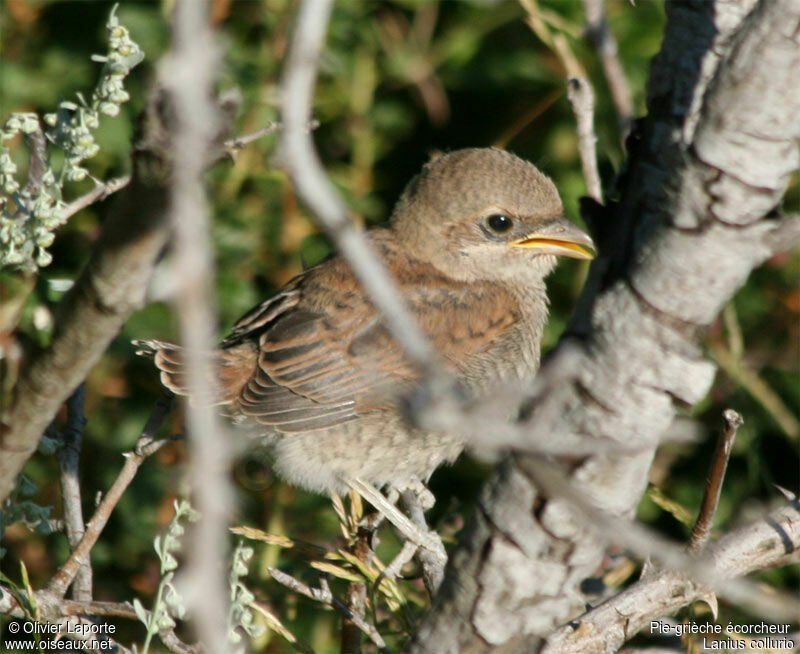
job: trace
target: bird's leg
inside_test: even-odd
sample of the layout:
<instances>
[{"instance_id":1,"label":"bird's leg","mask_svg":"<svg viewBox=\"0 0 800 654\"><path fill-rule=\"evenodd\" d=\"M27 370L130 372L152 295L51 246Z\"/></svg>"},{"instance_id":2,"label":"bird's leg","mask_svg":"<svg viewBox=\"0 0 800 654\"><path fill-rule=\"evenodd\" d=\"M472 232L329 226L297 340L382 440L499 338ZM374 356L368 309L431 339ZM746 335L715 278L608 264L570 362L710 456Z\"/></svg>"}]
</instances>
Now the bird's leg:
<instances>
[{"instance_id":1,"label":"bird's leg","mask_svg":"<svg viewBox=\"0 0 800 654\"><path fill-rule=\"evenodd\" d=\"M415 476L413 476L407 485L405 490L413 491L423 511L426 511L432 508L435 504L435 496L419 478ZM427 525L425 525L425 529L427 529Z\"/></svg>"},{"instance_id":2,"label":"bird's leg","mask_svg":"<svg viewBox=\"0 0 800 654\"><path fill-rule=\"evenodd\" d=\"M419 482L399 493L403 505L411 517L407 516L389 499L371 484L358 479L354 479L347 482L349 486L377 508L400 532L406 541L402 550L382 573L381 577L396 577L402 568L416 553L419 557L423 570L423 579L431 597L436 592L442 580L447 559L447 555L441 540L436 532L429 530L424 518L423 502L432 507L433 494ZM398 496L398 490L393 489L389 491L392 500Z\"/></svg>"},{"instance_id":3,"label":"bird's leg","mask_svg":"<svg viewBox=\"0 0 800 654\"><path fill-rule=\"evenodd\" d=\"M447 557L440 538L436 534L416 525L399 509L393 504L377 489L373 485L358 479L348 479L347 484L386 516L389 521L396 527L405 538L418 546L435 554L445 561Z\"/></svg>"},{"instance_id":4,"label":"bird's leg","mask_svg":"<svg viewBox=\"0 0 800 654\"><path fill-rule=\"evenodd\" d=\"M431 507L435 501L433 494L419 481L419 486L406 489L400 494L400 500L405 512L417 528L426 532L431 538L435 538L439 544L438 552L427 549L420 549L417 554L422 567L423 579L429 594L433 597L443 580L447 557L439 535L433 530L429 529L424 516L424 510Z\"/></svg>"},{"instance_id":5,"label":"bird's leg","mask_svg":"<svg viewBox=\"0 0 800 654\"><path fill-rule=\"evenodd\" d=\"M380 573L373 585L376 588L380 586L381 581L385 578L394 579L399 576L403 566L411 560L420 548L415 543L410 540L406 540L401 550L389 564Z\"/></svg>"}]
</instances>

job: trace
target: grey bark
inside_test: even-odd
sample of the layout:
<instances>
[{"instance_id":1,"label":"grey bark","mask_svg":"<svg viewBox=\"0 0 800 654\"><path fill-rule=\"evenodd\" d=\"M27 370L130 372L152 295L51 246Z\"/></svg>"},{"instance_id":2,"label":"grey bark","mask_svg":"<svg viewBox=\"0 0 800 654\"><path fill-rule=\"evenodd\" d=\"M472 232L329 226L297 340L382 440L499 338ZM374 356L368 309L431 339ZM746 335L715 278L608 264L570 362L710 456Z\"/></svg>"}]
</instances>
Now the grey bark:
<instances>
[{"instance_id":1,"label":"grey bark","mask_svg":"<svg viewBox=\"0 0 800 654\"><path fill-rule=\"evenodd\" d=\"M156 260L168 237L168 228L165 218L167 201L160 158L165 151L164 146L152 132L138 145L134 157L134 176L130 184L117 196L103 228L103 233L86 267L74 285L59 303L55 313L55 328L51 344L28 359L13 392L10 405L0 419L0 504L15 487L18 474L37 447L41 436L65 401L85 378L134 310L143 306L147 287Z\"/></svg>"},{"instance_id":2,"label":"grey bark","mask_svg":"<svg viewBox=\"0 0 800 654\"><path fill-rule=\"evenodd\" d=\"M656 568L632 586L580 617L579 628L568 625L558 630L548 638L542 654L611 654L639 631L646 630L650 622L659 616L668 615L697 600L704 600L713 606L717 602L706 586L697 582L682 571ZM755 523L736 530L711 545L698 563L706 569L708 575L720 579L731 578L798 560L800 541L800 522L797 518L800 506L796 500L776 510Z\"/></svg>"},{"instance_id":3,"label":"grey bark","mask_svg":"<svg viewBox=\"0 0 800 654\"><path fill-rule=\"evenodd\" d=\"M608 439L634 451L626 454L603 452L566 463L571 483L593 503L614 516L631 517L645 489L649 467L659 441L674 419L677 405L695 403L708 392L716 371L704 358L697 345L700 335L756 266L797 239L800 225L775 216L792 171L798 168L800 88L795 79L800 66L800 5L794 0L764 0L753 8L728 1L667 3L668 21L662 50L652 64L647 115L631 138L627 173L620 179L621 202L607 209L597 228L601 250L570 331L583 336L573 377L545 388L522 413L532 437ZM546 498L536 486L535 466L527 465L529 455L516 454L498 467L483 493L473 521L450 562L443 587L410 648L410 652L537 652L549 633L584 611L578 585L601 561L607 542L561 498ZM557 357L539 374L556 376Z\"/></svg>"}]
</instances>

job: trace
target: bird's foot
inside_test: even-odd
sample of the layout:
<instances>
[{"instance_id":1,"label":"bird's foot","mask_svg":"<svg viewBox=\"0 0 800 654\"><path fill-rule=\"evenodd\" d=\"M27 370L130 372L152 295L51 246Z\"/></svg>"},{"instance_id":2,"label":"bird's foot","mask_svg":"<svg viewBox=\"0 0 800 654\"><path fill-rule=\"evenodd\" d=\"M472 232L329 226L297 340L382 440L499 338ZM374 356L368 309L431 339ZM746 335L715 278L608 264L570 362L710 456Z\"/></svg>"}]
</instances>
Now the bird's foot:
<instances>
[{"instance_id":1,"label":"bird's foot","mask_svg":"<svg viewBox=\"0 0 800 654\"><path fill-rule=\"evenodd\" d=\"M418 556L422 569L424 583L431 596L435 594L443 579L447 558L440 536L433 530L429 529L424 516L426 505L432 506L433 495L425 486L420 483L417 489L409 488L400 493L400 502L405 513L418 529L423 530L438 541L439 547L435 550L420 550Z\"/></svg>"},{"instance_id":2,"label":"bird's foot","mask_svg":"<svg viewBox=\"0 0 800 654\"><path fill-rule=\"evenodd\" d=\"M418 477L413 476L404 490L413 491L415 494L424 512L432 508L435 504L436 500L434 495Z\"/></svg>"},{"instance_id":3,"label":"bird's foot","mask_svg":"<svg viewBox=\"0 0 800 654\"><path fill-rule=\"evenodd\" d=\"M419 548L415 543L410 540L406 540L401 550L389 564L383 570L374 584L376 587L380 585L380 581L384 578L395 579L399 576L403 568L414 556L417 552Z\"/></svg>"},{"instance_id":4,"label":"bird's foot","mask_svg":"<svg viewBox=\"0 0 800 654\"><path fill-rule=\"evenodd\" d=\"M348 486L357 492L377 509L383 513L386 517L400 532L405 538L420 547L430 551L446 561L447 557L441 540L436 533L419 527L372 485L359 479L352 479L347 481Z\"/></svg>"},{"instance_id":5,"label":"bird's foot","mask_svg":"<svg viewBox=\"0 0 800 654\"><path fill-rule=\"evenodd\" d=\"M416 553L422 565L424 581L431 595L437 590L442 580L447 558L446 552L440 537L435 531L428 529L424 519L422 504L417 490L405 490L401 493L394 489L389 491L390 497L395 500L399 496L411 519L391 501L372 485L359 479L347 480L348 485L381 512L398 530L406 541L400 554L391 562L382 576L396 577L402 568Z\"/></svg>"}]
</instances>

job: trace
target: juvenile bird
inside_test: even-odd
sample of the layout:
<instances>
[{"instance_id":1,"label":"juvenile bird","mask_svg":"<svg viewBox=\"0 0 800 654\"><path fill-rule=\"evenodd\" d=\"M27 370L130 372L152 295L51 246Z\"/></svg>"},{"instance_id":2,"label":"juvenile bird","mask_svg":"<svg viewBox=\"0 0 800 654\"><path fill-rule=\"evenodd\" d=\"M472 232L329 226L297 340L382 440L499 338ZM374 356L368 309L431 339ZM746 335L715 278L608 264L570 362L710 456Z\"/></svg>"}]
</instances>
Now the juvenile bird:
<instances>
[{"instance_id":1,"label":"juvenile bird","mask_svg":"<svg viewBox=\"0 0 800 654\"><path fill-rule=\"evenodd\" d=\"M336 255L295 277L286 287L241 318L213 354L221 393L215 402L226 405L237 421L247 423L266 439L278 473L292 483L319 492L346 490L353 482L402 489L426 480L440 464L454 460L465 446L458 434L428 433L408 424L397 401L418 383L420 375L391 336L384 321L342 257ZM563 207L554 184L533 165L505 151L491 148L458 150L431 161L405 188L386 227L369 230L366 236L394 278L412 313L442 358L468 393L480 396L499 382L530 379L540 364L540 342L549 307L544 280L555 266L557 256L592 259L593 244L589 236L563 217ZM152 355L164 385L177 394L188 394L180 346L151 340L136 342L142 353Z\"/></svg>"}]
</instances>

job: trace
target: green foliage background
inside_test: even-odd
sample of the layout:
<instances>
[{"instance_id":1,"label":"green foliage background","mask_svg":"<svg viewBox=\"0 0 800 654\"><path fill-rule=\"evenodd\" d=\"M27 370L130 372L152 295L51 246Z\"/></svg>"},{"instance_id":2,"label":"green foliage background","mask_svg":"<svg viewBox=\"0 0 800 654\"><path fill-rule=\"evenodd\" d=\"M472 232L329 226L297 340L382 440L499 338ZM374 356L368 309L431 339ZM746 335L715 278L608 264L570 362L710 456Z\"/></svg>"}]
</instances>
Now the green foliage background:
<instances>
[{"instance_id":1,"label":"green foliage background","mask_svg":"<svg viewBox=\"0 0 800 654\"><path fill-rule=\"evenodd\" d=\"M517 2L402 0L394 2L340 0L336 5L316 96L316 141L327 170L359 220L368 225L384 221L403 186L435 150L501 144L533 162L553 178L563 195L568 217L579 223L578 199L584 192L573 120L564 91L564 75L557 58L529 29ZM778 256L759 269L707 335L707 346L717 358L728 353L731 359L702 405L686 410L706 428L709 438L698 445L667 445L657 459L653 477L665 494L694 513L700 502L705 474L724 407L735 407L745 418L732 458L716 525L724 531L754 516L777 499L774 483L798 491L798 442L800 266L797 252ZM273 165L276 139L273 134L249 146L231 163L220 164L208 175L216 259L220 335L249 308L330 251L328 242L298 204L286 176ZM99 68L89 56L103 50L105 24L111 5L104 2L6 0L1 14L0 119L15 111L52 111L59 99L93 87ZM91 516L95 492L109 488L122 463L121 453L134 444L158 391L157 376L148 362L135 358L131 338L176 338L176 324L169 306L154 304L134 314L88 380L83 468L84 511ZM139 596L147 607L159 580L151 539L170 520L173 498L184 491L185 446L176 443L145 463L121 502L93 553L96 598L120 601ZM277 86L296 4L288 0L214 1L214 12L223 58L221 88L239 87L244 97L236 133L250 133L276 118ZM234 472L242 504L232 521L318 543L332 543L339 531L328 501L281 484L257 456L243 459ZM170 0L159 2L122 2L118 14L148 56L127 83L132 97L119 119L105 119L97 137L103 151L87 165L102 180L127 172L133 121L169 39ZM50 327L34 326L34 314L59 300L58 279L74 279L88 258L107 209L107 202L78 213L56 236L53 265L40 271L15 335L29 349L47 343ZM336 616L278 586L265 575L265 567L276 563L311 583L315 575L301 560L261 546L249 580L257 595L319 652L338 652ZM649 60L659 48L665 17L662 2L609 0L609 18L633 92L637 115L642 115ZM621 136L596 56L581 35L583 19L579 0L542 0L541 6L560 20L572 47L594 82L598 103L596 120L602 173L609 182L624 161ZM470 503L487 471L487 466L465 459L433 476L432 486L439 500L433 516L450 535L469 517ZM64 535L35 535L19 524L7 531L3 572L18 579L17 561L25 561L35 588L45 582L68 553ZM585 269L568 260L551 279L552 316L545 339L548 348L556 341L578 294ZM60 513L57 467L52 457L36 456L26 470L39 486L36 500ZM674 538L684 539L688 530L649 499L643 500L640 516ZM796 588L798 571L782 570L765 575L771 583ZM19 276L5 271L0 279L0 301L11 300ZM292 651L275 637L258 643L267 652ZM787 197L787 209L798 211L800 195L796 182ZM142 638L141 627L119 621L129 640ZM69 200L92 188L87 181L69 186ZM748 620L733 607L723 607L725 619ZM25 147L17 148L20 167L25 167ZM181 430L177 414L167 429ZM386 552L395 545L386 533Z\"/></svg>"}]
</instances>

